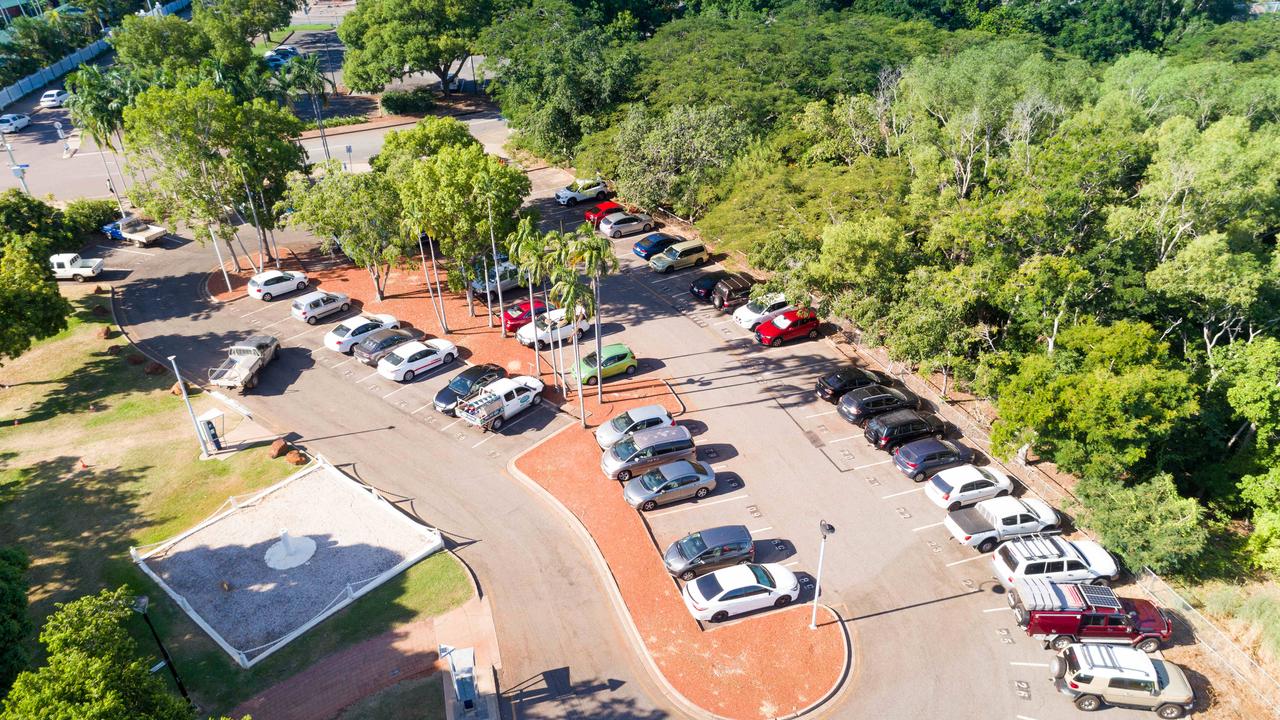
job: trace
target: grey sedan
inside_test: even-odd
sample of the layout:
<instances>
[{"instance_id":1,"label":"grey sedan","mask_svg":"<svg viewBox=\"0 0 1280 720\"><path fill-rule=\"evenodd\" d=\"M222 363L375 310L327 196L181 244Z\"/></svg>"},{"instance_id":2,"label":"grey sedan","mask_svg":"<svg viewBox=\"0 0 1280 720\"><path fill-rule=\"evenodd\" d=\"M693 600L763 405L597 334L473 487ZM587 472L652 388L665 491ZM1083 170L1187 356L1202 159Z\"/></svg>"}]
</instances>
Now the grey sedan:
<instances>
[{"instance_id":1,"label":"grey sedan","mask_svg":"<svg viewBox=\"0 0 1280 720\"><path fill-rule=\"evenodd\" d=\"M704 498L716 487L715 473L709 465L700 462L684 460L666 464L630 480L624 488L624 498L630 505L643 511L649 511L660 505L690 498Z\"/></svg>"},{"instance_id":2,"label":"grey sedan","mask_svg":"<svg viewBox=\"0 0 1280 720\"><path fill-rule=\"evenodd\" d=\"M651 216L641 213L616 212L607 216L601 222L599 228L600 232L610 238L617 238L637 232L649 232L653 227Z\"/></svg>"}]
</instances>

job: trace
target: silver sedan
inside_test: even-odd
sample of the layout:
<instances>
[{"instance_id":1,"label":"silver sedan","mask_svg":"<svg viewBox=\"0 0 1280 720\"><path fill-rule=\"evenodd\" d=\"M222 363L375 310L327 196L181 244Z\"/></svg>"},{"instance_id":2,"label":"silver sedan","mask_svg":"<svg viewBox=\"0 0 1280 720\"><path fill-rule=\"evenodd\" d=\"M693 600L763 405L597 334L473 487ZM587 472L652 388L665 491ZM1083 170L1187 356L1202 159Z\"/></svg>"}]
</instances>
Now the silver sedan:
<instances>
[{"instance_id":1,"label":"silver sedan","mask_svg":"<svg viewBox=\"0 0 1280 720\"><path fill-rule=\"evenodd\" d=\"M639 232L649 232L653 227L651 216L641 213L616 212L606 216L600 223L599 229L601 233L610 238L617 238Z\"/></svg>"},{"instance_id":2,"label":"silver sedan","mask_svg":"<svg viewBox=\"0 0 1280 720\"><path fill-rule=\"evenodd\" d=\"M643 511L649 511L660 505L691 498L703 499L716 487L715 472L708 464L684 460L666 464L632 479L624 487L624 498L630 505Z\"/></svg>"}]
</instances>

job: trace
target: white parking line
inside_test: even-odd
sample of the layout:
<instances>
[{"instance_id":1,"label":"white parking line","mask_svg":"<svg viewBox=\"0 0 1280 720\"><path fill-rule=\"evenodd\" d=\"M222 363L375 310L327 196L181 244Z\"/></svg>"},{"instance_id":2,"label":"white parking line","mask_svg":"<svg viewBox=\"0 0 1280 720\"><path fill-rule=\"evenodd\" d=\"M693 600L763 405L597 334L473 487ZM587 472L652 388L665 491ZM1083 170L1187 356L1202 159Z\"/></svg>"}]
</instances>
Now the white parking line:
<instances>
[{"instance_id":1,"label":"white parking line","mask_svg":"<svg viewBox=\"0 0 1280 720\"><path fill-rule=\"evenodd\" d=\"M865 436L860 434L861 435L848 436L836 439L825 441L828 443L833 443L846 441Z\"/></svg>"},{"instance_id":2,"label":"white parking line","mask_svg":"<svg viewBox=\"0 0 1280 720\"><path fill-rule=\"evenodd\" d=\"M790 561L792 562L783 563L784 567L791 567L800 564L799 561Z\"/></svg>"},{"instance_id":3,"label":"white parking line","mask_svg":"<svg viewBox=\"0 0 1280 720\"><path fill-rule=\"evenodd\" d=\"M949 567L957 565L991 557L987 554L980 554L980 555L962 560L952 562L945 565Z\"/></svg>"},{"instance_id":4,"label":"white parking line","mask_svg":"<svg viewBox=\"0 0 1280 720\"><path fill-rule=\"evenodd\" d=\"M461 418L455 420L447 425L441 428L441 431L445 430L460 422L463 422Z\"/></svg>"},{"instance_id":5,"label":"white parking line","mask_svg":"<svg viewBox=\"0 0 1280 720\"><path fill-rule=\"evenodd\" d=\"M378 371L375 370L367 376L358 381L358 383L362 384L366 381L371 379L379 374Z\"/></svg>"},{"instance_id":6,"label":"white parking line","mask_svg":"<svg viewBox=\"0 0 1280 720\"><path fill-rule=\"evenodd\" d=\"M1021 715L1017 715L1015 716L1016 720L1035 720L1037 719L1026 716L1022 715Z\"/></svg>"},{"instance_id":7,"label":"white parking line","mask_svg":"<svg viewBox=\"0 0 1280 720\"><path fill-rule=\"evenodd\" d=\"M742 501L746 499L746 496L725 498L712 501L703 501L693 504L683 506L655 513L649 513L649 517L655 517L668 515L717 504L733 501Z\"/></svg>"},{"instance_id":8,"label":"white parking line","mask_svg":"<svg viewBox=\"0 0 1280 720\"><path fill-rule=\"evenodd\" d=\"M982 610L983 613L992 613L996 612L1007 611L1011 609L1007 606L1000 606L1002 607L990 608Z\"/></svg>"},{"instance_id":9,"label":"white parking line","mask_svg":"<svg viewBox=\"0 0 1280 720\"><path fill-rule=\"evenodd\" d=\"M736 322L731 318L729 318L713 324L713 326L717 326L729 323Z\"/></svg>"},{"instance_id":10,"label":"white parking line","mask_svg":"<svg viewBox=\"0 0 1280 720\"><path fill-rule=\"evenodd\" d=\"M421 406L410 413L411 415L416 413L422 410L432 406L434 404L429 402Z\"/></svg>"},{"instance_id":11,"label":"white parking line","mask_svg":"<svg viewBox=\"0 0 1280 720\"><path fill-rule=\"evenodd\" d=\"M912 529L913 532L917 532L922 530L936 527L940 526L944 524L944 522L937 522L931 524L917 527Z\"/></svg>"},{"instance_id":12,"label":"white parking line","mask_svg":"<svg viewBox=\"0 0 1280 720\"><path fill-rule=\"evenodd\" d=\"M136 250L126 248L114 247L101 245L97 245L94 247L111 252L124 252L148 256L154 255L156 253Z\"/></svg>"},{"instance_id":13,"label":"white parking line","mask_svg":"<svg viewBox=\"0 0 1280 720\"><path fill-rule=\"evenodd\" d=\"M493 437L494 433L490 432L486 433L484 438L472 446L472 449L476 448L483 444Z\"/></svg>"},{"instance_id":14,"label":"white parking line","mask_svg":"<svg viewBox=\"0 0 1280 720\"><path fill-rule=\"evenodd\" d=\"M286 317L266 325L262 326L262 329L270 328L274 326L288 321L292 319L291 316L286 316Z\"/></svg>"},{"instance_id":15,"label":"white parking line","mask_svg":"<svg viewBox=\"0 0 1280 720\"><path fill-rule=\"evenodd\" d=\"M287 342L307 334L312 331L309 329L298 333L285 339L284 342Z\"/></svg>"},{"instance_id":16,"label":"white parking line","mask_svg":"<svg viewBox=\"0 0 1280 720\"><path fill-rule=\"evenodd\" d=\"M400 387L382 396L384 400L385 399L407 388L411 385L405 384Z\"/></svg>"},{"instance_id":17,"label":"white parking line","mask_svg":"<svg viewBox=\"0 0 1280 720\"><path fill-rule=\"evenodd\" d=\"M331 369L336 369L354 360L354 358L348 358L332 366L331 365Z\"/></svg>"},{"instance_id":18,"label":"white parking line","mask_svg":"<svg viewBox=\"0 0 1280 720\"><path fill-rule=\"evenodd\" d=\"M1021 662L1015 662L1011 661L1010 664L1014 666L1025 667L1049 668L1052 666L1047 663Z\"/></svg>"},{"instance_id":19,"label":"white parking line","mask_svg":"<svg viewBox=\"0 0 1280 720\"><path fill-rule=\"evenodd\" d=\"M893 462L893 458L890 458L885 460L877 462L854 467L853 470L859 470L871 467L887 464Z\"/></svg>"},{"instance_id":20,"label":"white parking line","mask_svg":"<svg viewBox=\"0 0 1280 720\"><path fill-rule=\"evenodd\" d=\"M270 303L263 303L263 307L242 314L238 317L244 318L266 310L271 309L277 305Z\"/></svg>"},{"instance_id":21,"label":"white parking line","mask_svg":"<svg viewBox=\"0 0 1280 720\"><path fill-rule=\"evenodd\" d=\"M923 487L918 488L914 488L910 490L902 491L889 494L882 496L882 499L888 499L900 496L924 491Z\"/></svg>"},{"instance_id":22,"label":"white parking line","mask_svg":"<svg viewBox=\"0 0 1280 720\"><path fill-rule=\"evenodd\" d=\"M808 419L834 414L838 412L837 410L832 410L830 411L808 415L807 414L806 419Z\"/></svg>"},{"instance_id":23,"label":"white parking line","mask_svg":"<svg viewBox=\"0 0 1280 720\"><path fill-rule=\"evenodd\" d=\"M766 531L774 529L771 525L766 527L752 530L748 532L753 535L765 532Z\"/></svg>"}]
</instances>

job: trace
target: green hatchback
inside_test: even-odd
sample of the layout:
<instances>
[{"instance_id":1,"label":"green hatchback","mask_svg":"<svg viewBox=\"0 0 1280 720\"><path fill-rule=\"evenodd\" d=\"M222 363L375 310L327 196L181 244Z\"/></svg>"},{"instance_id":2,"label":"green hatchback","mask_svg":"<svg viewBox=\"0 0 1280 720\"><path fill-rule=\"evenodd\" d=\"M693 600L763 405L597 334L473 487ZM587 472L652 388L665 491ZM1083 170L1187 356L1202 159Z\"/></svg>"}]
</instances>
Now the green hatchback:
<instances>
[{"instance_id":1,"label":"green hatchback","mask_svg":"<svg viewBox=\"0 0 1280 720\"><path fill-rule=\"evenodd\" d=\"M622 374L631 376L638 370L638 362L633 353L625 344L617 343L603 346L601 354L605 361L600 364L599 373L600 378L607 378ZM583 383L593 386L597 381L597 354L593 351L583 357L575 370L575 376Z\"/></svg>"}]
</instances>

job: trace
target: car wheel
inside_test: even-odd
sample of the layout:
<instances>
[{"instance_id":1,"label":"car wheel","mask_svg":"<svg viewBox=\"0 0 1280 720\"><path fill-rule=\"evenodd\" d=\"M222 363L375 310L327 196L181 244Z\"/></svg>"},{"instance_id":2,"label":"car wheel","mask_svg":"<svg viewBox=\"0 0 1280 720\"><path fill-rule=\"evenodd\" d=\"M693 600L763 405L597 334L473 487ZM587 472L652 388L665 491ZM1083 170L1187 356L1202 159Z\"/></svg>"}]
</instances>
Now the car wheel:
<instances>
[{"instance_id":1,"label":"car wheel","mask_svg":"<svg viewBox=\"0 0 1280 720\"><path fill-rule=\"evenodd\" d=\"M670 265L669 265L663 270L663 274L669 274L673 271L674 267Z\"/></svg>"},{"instance_id":2,"label":"car wheel","mask_svg":"<svg viewBox=\"0 0 1280 720\"><path fill-rule=\"evenodd\" d=\"M499 432L504 424L504 420L502 417L497 417L492 423L491 430L495 432Z\"/></svg>"},{"instance_id":3,"label":"car wheel","mask_svg":"<svg viewBox=\"0 0 1280 720\"><path fill-rule=\"evenodd\" d=\"M657 503L653 500L648 500L641 504L640 510L645 511L651 511L657 507Z\"/></svg>"},{"instance_id":4,"label":"car wheel","mask_svg":"<svg viewBox=\"0 0 1280 720\"><path fill-rule=\"evenodd\" d=\"M785 607L791 603L792 599L790 595L782 595L775 600L774 606L777 608L781 608Z\"/></svg>"},{"instance_id":5,"label":"car wheel","mask_svg":"<svg viewBox=\"0 0 1280 720\"><path fill-rule=\"evenodd\" d=\"M1007 490L1000 490L996 495L996 497L1004 497L1009 495L1011 493Z\"/></svg>"},{"instance_id":6,"label":"car wheel","mask_svg":"<svg viewBox=\"0 0 1280 720\"><path fill-rule=\"evenodd\" d=\"M809 339L816 339L819 337L819 333L817 329L809 331L808 335Z\"/></svg>"},{"instance_id":7,"label":"car wheel","mask_svg":"<svg viewBox=\"0 0 1280 720\"><path fill-rule=\"evenodd\" d=\"M1016 624L1022 627L1026 627L1029 621L1029 615L1025 608L1019 607L1013 607Z\"/></svg>"},{"instance_id":8,"label":"car wheel","mask_svg":"<svg viewBox=\"0 0 1280 720\"><path fill-rule=\"evenodd\" d=\"M594 386L597 382L597 377L594 375L590 375L586 380L586 384L590 386Z\"/></svg>"},{"instance_id":9,"label":"car wheel","mask_svg":"<svg viewBox=\"0 0 1280 720\"><path fill-rule=\"evenodd\" d=\"M620 482L624 482L628 481L631 477L631 472L628 470L623 470L618 473L617 477Z\"/></svg>"},{"instance_id":10,"label":"car wheel","mask_svg":"<svg viewBox=\"0 0 1280 720\"><path fill-rule=\"evenodd\" d=\"M702 499L706 497L710 492L708 488L704 487L698 489L695 493L695 497L698 499Z\"/></svg>"},{"instance_id":11,"label":"car wheel","mask_svg":"<svg viewBox=\"0 0 1280 720\"><path fill-rule=\"evenodd\" d=\"M600 191L595 194L595 199L600 200L604 200L607 196L605 191Z\"/></svg>"},{"instance_id":12,"label":"car wheel","mask_svg":"<svg viewBox=\"0 0 1280 720\"><path fill-rule=\"evenodd\" d=\"M642 230L644 232L650 232L652 229L652 225L647 223L643 225Z\"/></svg>"},{"instance_id":13,"label":"car wheel","mask_svg":"<svg viewBox=\"0 0 1280 720\"><path fill-rule=\"evenodd\" d=\"M296 286L296 290L300 291L303 290L306 286L306 282L298 282Z\"/></svg>"},{"instance_id":14,"label":"car wheel","mask_svg":"<svg viewBox=\"0 0 1280 720\"><path fill-rule=\"evenodd\" d=\"M541 351L547 349L547 343L540 340L535 340L536 349Z\"/></svg>"},{"instance_id":15,"label":"car wheel","mask_svg":"<svg viewBox=\"0 0 1280 720\"><path fill-rule=\"evenodd\" d=\"M719 310L723 310L724 303L722 299L718 296L713 299L712 303L715 308Z\"/></svg>"},{"instance_id":16,"label":"car wheel","mask_svg":"<svg viewBox=\"0 0 1280 720\"><path fill-rule=\"evenodd\" d=\"M690 570L691 571L686 571L680 574L679 578L682 580L687 582L692 580L696 577L696 573Z\"/></svg>"},{"instance_id":17,"label":"car wheel","mask_svg":"<svg viewBox=\"0 0 1280 720\"><path fill-rule=\"evenodd\" d=\"M699 258L695 260L695 266L699 266L699 267L706 263L707 259L704 257L699 257Z\"/></svg>"},{"instance_id":18,"label":"car wheel","mask_svg":"<svg viewBox=\"0 0 1280 720\"><path fill-rule=\"evenodd\" d=\"M271 301L272 297L273 297L271 293L264 293L262 296L262 300L267 302Z\"/></svg>"},{"instance_id":19,"label":"car wheel","mask_svg":"<svg viewBox=\"0 0 1280 720\"><path fill-rule=\"evenodd\" d=\"M542 401L542 397L539 393L539 395L534 395L533 399L531 400L531 404L534 406L540 405Z\"/></svg>"},{"instance_id":20,"label":"car wheel","mask_svg":"<svg viewBox=\"0 0 1280 720\"><path fill-rule=\"evenodd\" d=\"M349 303L344 303L339 307L340 312L347 312L350 308L350 307Z\"/></svg>"},{"instance_id":21,"label":"car wheel","mask_svg":"<svg viewBox=\"0 0 1280 720\"><path fill-rule=\"evenodd\" d=\"M631 365L626 368L625 373L628 376L633 376L637 371L637 365Z\"/></svg>"},{"instance_id":22,"label":"car wheel","mask_svg":"<svg viewBox=\"0 0 1280 720\"><path fill-rule=\"evenodd\" d=\"M729 618L729 614L725 611L718 611L711 616L710 621L714 623L719 623L724 621Z\"/></svg>"},{"instance_id":23,"label":"car wheel","mask_svg":"<svg viewBox=\"0 0 1280 720\"><path fill-rule=\"evenodd\" d=\"M769 343L771 347L778 347L782 345L782 338L779 336L772 339Z\"/></svg>"},{"instance_id":24,"label":"car wheel","mask_svg":"<svg viewBox=\"0 0 1280 720\"><path fill-rule=\"evenodd\" d=\"M1092 580L1090 582L1091 585L1102 587L1110 587L1110 580L1104 577L1100 577Z\"/></svg>"},{"instance_id":25,"label":"car wheel","mask_svg":"<svg viewBox=\"0 0 1280 720\"><path fill-rule=\"evenodd\" d=\"M404 375L402 381L407 383L412 381L415 376L415 371L411 370L407 370Z\"/></svg>"},{"instance_id":26,"label":"car wheel","mask_svg":"<svg viewBox=\"0 0 1280 720\"><path fill-rule=\"evenodd\" d=\"M578 202L577 198L573 197L569 197L567 200L567 205L571 207L575 206Z\"/></svg>"},{"instance_id":27,"label":"car wheel","mask_svg":"<svg viewBox=\"0 0 1280 720\"><path fill-rule=\"evenodd\" d=\"M1179 705L1169 704L1165 704L1157 707L1156 712L1157 716L1168 720L1172 720L1184 717L1185 713L1185 709Z\"/></svg>"},{"instance_id":28,"label":"car wheel","mask_svg":"<svg viewBox=\"0 0 1280 720\"><path fill-rule=\"evenodd\" d=\"M1076 641L1073 637L1066 635L1059 635L1054 637L1050 644L1055 651L1061 651Z\"/></svg>"},{"instance_id":29,"label":"car wheel","mask_svg":"<svg viewBox=\"0 0 1280 720\"><path fill-rule=\"evenodd\" d=\"M925 478L925 472L918 472L911 476L914 482L922 482Z\"/></svg>"},{"instance_id":30,"label":"car wheel","mask_svg":"<svg viewBox=\"0 0 1280 720\"><path fill-rule=\"evenodd\" d=\"M1134 646L1139 650L1146 653L1152 653L1157 651L1160 646L1160 641L1156 638L1146 638Z\"/></svg>"},{"instance_id":31,"label":"car wheel","mask_svg":"<svg viewBox=\"0 0 1280 720\"><path fill-rule=\"evenodd\" d=\"M987 538L980 543L977 548L980 553L986 554L992 552L998 544L997 540L994 538Z\"/></svg>"},{"instance_id":32,"label":"car wheel","mask_svg":"<svg viewBox=\"0 0 1280 720\"><path fill-rule=\"evenodd\" d=\"M318 321L318 318L314 316L310 317L308 317L306 321L309 325L316 325Z\"/></svg>"},{"instance_id":33,"label":"car wheel","mask_svg":"<svg viewBox=\"0 0 1280 720\"><path fill-rule=\"evenodd\" d=\"M1094 695L1081 695L1076 698L1074 703L1078 710L1089 712L1098 710L1102 707L1102 703L1101 699Z\"/></svg>"},{"instance_id":34,"label":"car wheel","mask_svg":"<svg viewBox=\"0 0 1280 720\"><path fill-rule=\"evenodd\" d=\"M961 503L957 501L958 502L953 502L949 504L946 508L948 512L954 512L962 507Z\"/></svg>"},{"instance_id":35,"label":"car wheel","mask_svg":"<svg viewBox=\"0 0 1280 720\"><path fill-rule=\"evenodd\" d=\"M610 236L613 240L618 238L622 236L621 235L619 231L615 230L611 232Z\"/></svg>"},{"instance_id":36,"label":"car wheel","mask_svg":"<svg viewBox=\"0 0 1280 720\"><path fill-rule=\"evenodd\" d=\"M1065 661L1062 657L1055 656L1051 663L1051 674L1054 679L1061 679L1065 677L1067 667Z\"/></svg>"},{"instance_id":37,"label":"car wheel","mask_svg":"<svg viewBox=\"0 0 1280 720\"><path fill-rule=\"evenodd\" d=\"M455 359L454 355L450 354L446 354L443 359L443 364L448 365L452 363Z\"/></svg>"},{"instance_id":38,"label":"car wheel","mask_svg":"<svg viewBox=\"0 0 1280 720\"><path fill-rule=\"evenodd\" d=\"M80 274L76 274L72 276L76 282L83 283L85 279L84 275Z\"/></svg>"}]
</instances>

